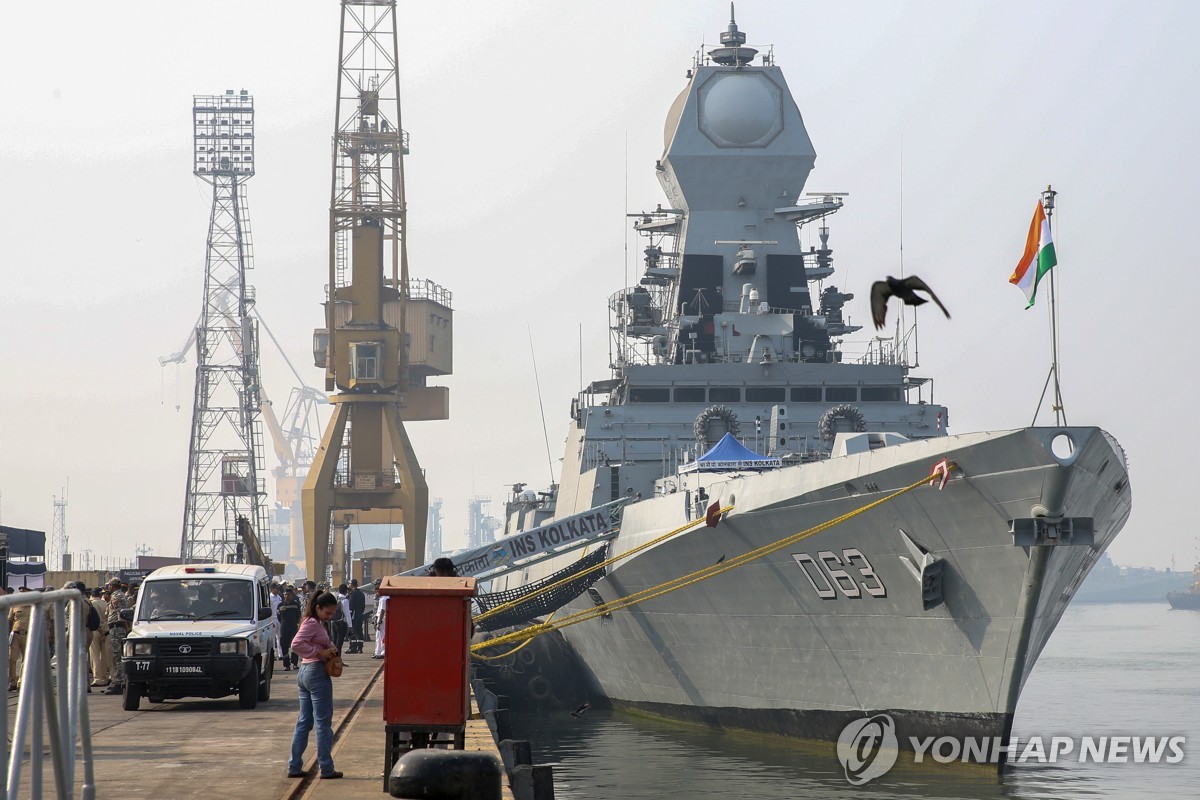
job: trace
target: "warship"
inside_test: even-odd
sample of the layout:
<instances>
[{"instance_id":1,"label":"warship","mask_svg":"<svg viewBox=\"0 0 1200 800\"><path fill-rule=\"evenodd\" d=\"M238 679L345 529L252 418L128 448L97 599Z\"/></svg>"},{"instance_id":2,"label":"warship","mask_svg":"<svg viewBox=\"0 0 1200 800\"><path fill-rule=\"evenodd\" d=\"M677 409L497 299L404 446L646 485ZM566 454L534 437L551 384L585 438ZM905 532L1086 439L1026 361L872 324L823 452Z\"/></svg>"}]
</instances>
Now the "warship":
<instances>
[{"instance_id":1,"label":"warship","mask_svg":"<svg viewBox=\"0 0 1200 800\"><path fill-rule=\"evenodd\" d=\"M1193 571L1193 581L1190 587L1176 591L1167 593L1167 599L1174 610L1200 610L1200 563L1197 564Z\"/></svg>"},{"instance_id":2,"label":"warship","mask_svg":"<svg viewBox=\"0 0 1200 800\"><path fill-rule=\"evenodd\" d=\"M1073 603L1100 603L1163 602L1171 592L1186 590L1192 581L1189 573L1170 569L1160 570L1149 567L1120 566L1115 564L1106 552L1097 562L1075 595Z\"/></svg>"},{"instance_id":3,"label":"warship","mask_svg":"<svg viewBox=\"0 0 1200 800\"><path fill-rule=\"evenodd\" d=\"M852 295L835 285L829 221L847 202L844 194L804 192L816 155L801 114L771 49L755 49L732 19L717 48L698 54L666 119L664 154L653 167L667 198L652 211L633 215L633 226L644 239L644 276L609 297L611 376L591 383L573 399L561 475L547 492L516 485L505 516L509 536L622 500L619 532L605 544L614 562L561 612L586 611L836 520L798 543L712 577L561 630L593 695L619 706L710 725L833 740L847 724L868 714L889 713L899 736L1007 736L1023 684L1077 588L1129 517L1131 501L1125 454L1115 438L1096 426L1032 427L951 435L948 408L934 403L930 380L911 372L907 332L873 340L852 358L842 340L859 330L842 313ZM517 592L578 563L574 551L510 573L491 584L496 592Z\"/></svg>"}]
</instances>

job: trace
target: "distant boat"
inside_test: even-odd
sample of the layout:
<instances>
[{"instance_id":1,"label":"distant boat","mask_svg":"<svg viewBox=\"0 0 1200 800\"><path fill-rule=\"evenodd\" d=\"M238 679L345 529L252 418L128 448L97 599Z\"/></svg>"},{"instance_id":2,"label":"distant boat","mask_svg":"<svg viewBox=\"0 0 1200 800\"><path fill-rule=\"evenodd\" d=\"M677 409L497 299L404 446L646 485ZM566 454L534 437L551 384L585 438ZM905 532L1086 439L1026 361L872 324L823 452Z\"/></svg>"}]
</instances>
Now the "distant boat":
<instances>
[{"instance_id":1,"label":"distant boat","mask_svg":"<svg viewBox=\"0 0 1200 800\"><path fill-rule=\"evenodd\" d=\"M1193 585L1185 590L1168 592L1167 598L1173 608L1179 610L1200 610L1200 561L1193 570Z\"/></svg>"},{"instance_id":2,"label":"distant boat","mask_svg":"<svg viewBox=\"0 0 1200 800\"><path fill-rule=\"evenodd\" d=\"M1186 572L1140 567L1124 567L1114 564L1106 553L1101 557L1080 587L1072 603L1107 603L1162 602L1169 592L1186 590L1190 584L1190 575Z\"/></svg>"}]
</instances>

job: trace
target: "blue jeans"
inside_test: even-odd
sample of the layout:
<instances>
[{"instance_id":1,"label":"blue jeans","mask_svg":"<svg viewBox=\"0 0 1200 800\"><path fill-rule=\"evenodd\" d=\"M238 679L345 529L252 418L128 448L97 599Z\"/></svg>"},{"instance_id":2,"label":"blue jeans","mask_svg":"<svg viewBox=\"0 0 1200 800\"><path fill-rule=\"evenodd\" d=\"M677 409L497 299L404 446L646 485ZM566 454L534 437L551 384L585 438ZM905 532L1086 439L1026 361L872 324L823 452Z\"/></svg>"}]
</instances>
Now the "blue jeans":
<instances>
[{"instance_id":1,"label":"blue jeans","mask_svg":"<svg viewBox=\"0 0 1200 800\"><path fill-rule=\"evenodd\" d=\"M303 754L307 746L310 731L316 726L317 756L321 774L328 775L335 771L331 752L333 736L332 729L332 679L327 675L323 661L301 665L297 679L299 690L299 713L292 741L288 772L293 773L302 771Z\"/></svg>"}]
</instances>

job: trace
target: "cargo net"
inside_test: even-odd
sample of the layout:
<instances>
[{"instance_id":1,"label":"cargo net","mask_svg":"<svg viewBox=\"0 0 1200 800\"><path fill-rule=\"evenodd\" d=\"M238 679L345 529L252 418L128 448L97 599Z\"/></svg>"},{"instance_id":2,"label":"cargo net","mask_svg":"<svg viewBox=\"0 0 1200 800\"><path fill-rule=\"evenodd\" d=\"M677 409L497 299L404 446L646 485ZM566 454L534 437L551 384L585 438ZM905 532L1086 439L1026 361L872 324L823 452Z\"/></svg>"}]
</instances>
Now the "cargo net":
<instances>
[{"instance_id":1,"label":"cargo net","mask_svg":"<svg viewBox=\"0 0 1200 800\"><path fill-rule=\"evenodd\" d=\"M491 631L526 623L537 617L552 613L578 597L597 580L604 575L604 570L596 570L564 583L554 589L520 603L523 598L535 593L540 589L576 575L607 560L608 547L607 543L575 563L534 583L519 588L475 596L475 601L481 613L508 603L518 604L477 624L478 630Z\"/></svg>"}]
</instances>

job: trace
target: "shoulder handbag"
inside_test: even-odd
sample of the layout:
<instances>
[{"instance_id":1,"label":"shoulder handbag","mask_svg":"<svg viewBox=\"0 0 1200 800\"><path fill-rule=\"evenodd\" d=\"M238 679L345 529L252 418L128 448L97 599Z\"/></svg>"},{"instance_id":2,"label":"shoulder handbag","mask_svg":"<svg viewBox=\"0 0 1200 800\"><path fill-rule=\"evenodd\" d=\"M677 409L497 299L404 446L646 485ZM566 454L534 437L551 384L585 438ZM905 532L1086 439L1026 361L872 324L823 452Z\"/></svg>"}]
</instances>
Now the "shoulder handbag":
<instances>
[{"instance_id":1,"label":"shoulder handbag","mask_svg":"<svg viewBox=\"0 0 1200 800\"><path fill-rule=\"evenodd\" d=\"M343 662L340 654L335 654L325 662L325 666L327 675L333 678L341 677L343 670Z\"/></svg>"}]
</instances>

